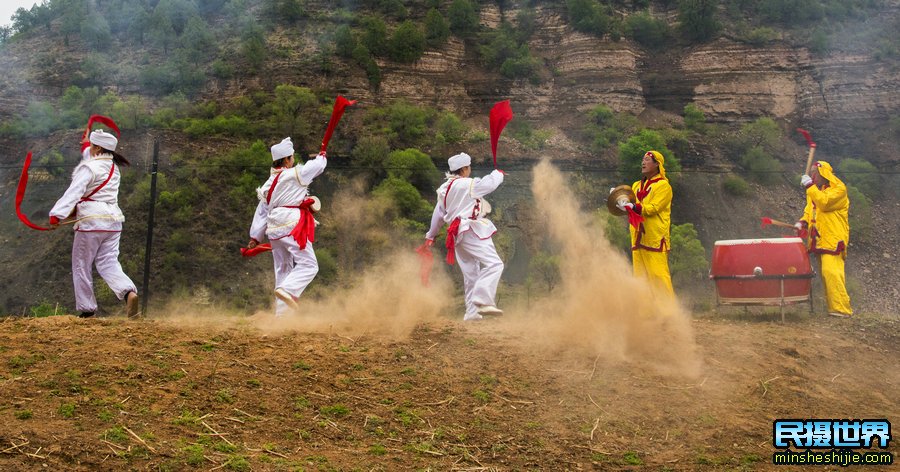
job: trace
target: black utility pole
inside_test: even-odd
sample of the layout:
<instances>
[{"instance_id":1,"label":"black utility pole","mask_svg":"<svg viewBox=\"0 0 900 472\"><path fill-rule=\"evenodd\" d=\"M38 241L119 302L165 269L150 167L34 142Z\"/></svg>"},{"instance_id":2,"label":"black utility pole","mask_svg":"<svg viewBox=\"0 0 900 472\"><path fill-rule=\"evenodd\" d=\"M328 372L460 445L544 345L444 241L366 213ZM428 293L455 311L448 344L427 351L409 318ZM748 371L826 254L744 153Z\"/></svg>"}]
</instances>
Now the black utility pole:
<instances>
[{"instance_id":1,"label":"black utility pole","mask_svg":"<svg viewBox=\"0 0 900 472\"><path fill-rule=\"evenodd\" d=\"M147 316L147 307L149 296L150 267L153 233L156 196L158 166L159 142L158 138L154 140L153 157L151 172L150 205L147 226L147 231L143 282L142 311L143 316Z\"/></svg>"}]
</instances>

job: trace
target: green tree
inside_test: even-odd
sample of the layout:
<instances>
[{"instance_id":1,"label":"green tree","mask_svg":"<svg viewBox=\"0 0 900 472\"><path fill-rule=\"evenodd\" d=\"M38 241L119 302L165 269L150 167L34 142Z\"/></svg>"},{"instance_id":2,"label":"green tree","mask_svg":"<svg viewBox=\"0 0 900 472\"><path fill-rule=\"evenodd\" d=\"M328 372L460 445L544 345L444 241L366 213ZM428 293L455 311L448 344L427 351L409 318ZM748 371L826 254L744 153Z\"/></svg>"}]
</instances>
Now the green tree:
<instances>
[{"instance_id":1,"label":"green tree","mask_svg":"<svg viewBox=\"0 0 900 472\"><path fill-rule=\"evenodd\" d=\"M609 7L602 5L595 0L566 0L566 4L569 22L576 31L591 34L600 37L610 32L612 27L612 20L609 14L610 10Z\"/></svg>"},{"instance_id":2,"label":"green tree","mask_svg":"<svg viewBox=\"0 0 900 472\"><path fill-rule=\"evenodd\" d=\"M543 251L539 251L531 257L528 266L528 283L531 284L539 283L545 286L548 292L552 291L561 281L560 264L560 257Z\"/></svg>"},{"instance_id":3,"label":"green tree","mask_svg":"<svg viewBox=\"0 0 900 472\"><path fill-rule=\"evenodd\" d=\"M608 107L603 105L597 105L587 113L587 122L584 129L591 140L592 144L592 150L598 153L619 142L623 136L636 130L638 126L636 118L631 115L622 113L616 113Z\"/></svg>"},{"instance_id":4,"label":"green tree","mask_svg":"<svg viewBox=\"0 0 900 472\"><path fill-rule=\"evenodd\" d=\"M431 48L437 48L443 45L447 40L450 34L450 27L448 23L436 8L432 8L427 12L425 20L426 42L427 46Z\"/></svg>"},{"instance_id":5,"label":"green tree","mask_svg":"<svg viewBox=\"0 0 900 472\"><path fill-rule=\"evenodd\" d=\"M241 37L241 53L251 72L259 72L267 57L266 40L262 30L259 26L253 25L247 27Z\"/></svg>"},{"instance_id":6,"label":"green tree","mask_svg":"<svg viewBox=\"0 0 900 472\"><path fill-rule=\"evenodd\" d=\"M849 222L851 233L850 240L858 244L870 243L875 226L875 222L872 210L872 201L862 192L856 187L852 185L848 185L848 197L850 202L849 217Z\"/></svg>"},{"instance_id":7,"label":"green tree","mask_svg":"<svg viewBox=\"0 0 900 472\"><path fill-rule=\"evenodd\" d=\"M769 153L761 146L754 146L747 151L742 157L741 164L748 172L751 178L756 181L762 183L770 183L774 182L777 176L782 170L782 165Z\"/></svg>"},{"instance_id":8,"label":"green tree","mask_svg":"<svg viewBox=\"0 0 900 472\"><path fill-rule=\"evenodd\" d=\"M430 117L429 111L423 108L413 105L401 100L391 103L384 111L384 115L386 119L391 141L395 146L402 147L414 147L425 135L428 131L428 121Z\"/></svg>"},{"instance_id":9,"label":"green tree","mask_svg":"<svg viewBox=\"0 0 900 472\"><path fill-rule=\"evenodd\" d=\"M882 189L881 180L881 176L876 167L866 160L853 158L848 158L841 161L837 166L837 173L840 178L849 185L856 187L860 192L870 198L877 198L880 194Z\"/></svg>"},{"instance_id":10,"label":"green tree","mask_svg":"<svg viewBox=\"0 0 900 472\"><path fill-rule=\"evenodd\" d=\"M678 11L679 29L683 37L691 41L696 41L701 42L708 41L714 38L721 28L720 24L715 20L715 13L719 3L717 0L678 0Z\"/></svg>"},{"instance_id":11,"label":"green tree","mask_svg":"<svg viewBox=\"0 0 900 472\"><path fill-rule=\"evenodd\" d=\"M411 20L406 20L395 30L389 41L388 48L389 57L397 62L408 63L412 63L418 60L424 52L425 48L425 36L416 25Z\"/></svg>"},{"instance_id":12,"label":"green tree","mask_svg":"<svg viewBox=\"0 0 900 472\"><path fill-rule=\"evenodd\" d=\"M421 192L433 191L440 179L441 175L431 159L428 155L414 148L407 149L394 151L389 154L385 162L385 169L389 178L394 178L403 180L409 182Z\"/></svg>"},{"instance_id":13,"label":"green tree","mask_svg":"<svg viewBox=\"0 0 900 472\"><path fill-rule=\"evenodd\" d=\"M310 89L282 83L275 88L275 95L272 105L272 121L279 134L291 136L297 139L307 135L310 131L309 123L302 116L315 109L318 102L316 96Z\"/></svg>"},{"instance_id":14,"label":"green tree","mask_svg":"<svg viewBox=\"0 0 900 472\"><path fill-rule=\"evenodd\" d=\"M387 175L385 168L385 162L390 151L390 147L386 138L379 134L373 134L367 133L362 136L352 149L351 156L354 165L367 168L374 177L381 178Z\"/></svg>"},{"instance_id":15,"label":"green tree","mask_svg":"<svg viewBox=\"0 0 900 472\"><path fill-rule=\"evenodd\" d=\"M394 177L388 177L377 186L373 191L373 195L378 198L382 198L391 203L397 213L393 216L414 220L419 220L423 221L429 218L432 210L431 205L423 198L418 190L410 183L404 180Z\"/></svg>"},{"instance_id":16,"label":"green tree","mask_svg":"<svg viewBox=\"0 0 900 472\"><path fill-rule=\"evenodd\" d=\"M690 281L701 281L708 272L708 264L705 250L698 238L698 234L692 223L686 223L671 226L671 238L670 265L671 272L674 283L680 285Z\"/></svg>"},{"instance_id":17,"label":"green tree","mask_svg":"<svg viewBox=\"0 0 900 472\"><path fill-rule=\"evenodd\" d=\"M215 39L213 35L209 30L205 21L198 16L194 16L189 19L181 36L178 41L187 59L195 64L205 62L215 47Z\"/></svg>"},{"instance_id":18,"label":"green tree","mask_svg":"<svg viewBox=\"0 0 900 472\"><path fill-rule=\"evenodd\" d=\"M335 52L339 57L350 58L354 56L354 50L357 46L357 42L349 25L340 25L335 31L334 37L335 47Z\"/></svg>"},{"instance_id":19,"label":"green tree","mask_svg":"<svg viewBox=\"0 0 900 472\"><path fill-rule=\"evenodd\" d=\"M680 171L680 165L674 155L666 146L664 138L657 132L649 129L644 129L619 145L619 170L625 180L639 180L641 176L641 162L645 153L651 150L659 151L664 157L664 167L670 182L674 180L672 174Z\"/></svg>"},{"instance_id":20,"label":"green tree","mask_svg":"<svg viewBox=\"0 0 900 472\"><path fill-rule=\"evenodd\" d=\"M478 29L480 19L476 3L471 0L453 0L448 10L449 27L452 32L459 37L464 39L474 32Z\"/></svg>"},{"instance_id":21,"label":"green tree","mask_svg":"<svg viewBox=\"0 0 900 472\"><path fill-rule=\"evenodd\" d=\"M378 56L383 56L387 53L388 47L388 37L387 26L383 20L374 16L367 16L362 19L361 23L363 28L362 42L373 55Z\"/></svg>"},{"instance_id":22,"label":"green tree","mask_svg":"<svg viewBox=\"0 0 900 472\"><path fill-rule=\"evenodd\" d=\"M111 39L111 33L109 24L104 17L96 13L91 13L81 25L81 34L83 38L93 49L98 50L106 49Z\"/></svg>"}]
</instances>

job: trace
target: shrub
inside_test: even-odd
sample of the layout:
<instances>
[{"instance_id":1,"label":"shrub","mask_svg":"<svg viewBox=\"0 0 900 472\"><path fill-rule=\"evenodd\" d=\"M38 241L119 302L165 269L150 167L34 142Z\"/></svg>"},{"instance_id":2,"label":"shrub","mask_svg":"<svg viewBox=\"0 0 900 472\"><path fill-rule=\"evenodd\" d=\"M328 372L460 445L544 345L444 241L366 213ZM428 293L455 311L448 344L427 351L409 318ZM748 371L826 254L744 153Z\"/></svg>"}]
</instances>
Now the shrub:
<instances>
[{"instance_id":1,"label":"shrub","mask_svg":"<svg viewBox=\"0 0 900 472\"><path fill-rule=\"evenodd\" d=\"M547 291L552 291L561 280L561 276L559 266L560 259L558 255L553 255L543 251L540 251L533 255L528 265L528 283L531 284L539 283L545 286Z\"/></svg>"},{"instance_id":2,"label":"shrub","mask_svg":"<svg viewBox=\"0 0 900 472\"><path fill-rule=\"evenodd\" d=\"M386 54L388 50L388 40L387 27L384 21L377 17L373 16L367 16L362 19L361 23L363 28L363 34L361 43L365 45L372 54L378 56L382 56Z\"/></svg>"},{"instance_id":3,"label":"shrub","mask_svg":"<svg viewBox=\"0 0 900 472\"><path fill-rule=\"evenodd\" d=\"M748 172L751 178L756 181L762 183L770 183L774 181L777 176L782 170L782 165L760 146L755 146L746 152L741 159L741 164Z\"/></svg>"},{"instance_id":4,"label":"shrub","mask_svg":"<svg viewBox=\"0 0 900 472\"><path fill-rule=\"evenodd\" d=\"M453 0L448 10L449 28L454 34L463 39L467 37L478 29L480 19L476 3L471 0Z\"/></svg>"},{"instance_id":5,"label":"shrub","mask_svg":"<svg viewBox=\"0 0 900 472\"><path fill-rule=\"evenodd\" d=\"M759 27L751 30L743 36L743 41L744 41L754 46L759 47L778 39L779 35L775 30L769 27Z\"/></svg>"},{"instance_id":6,"label":"shrub","mask_svg":"<svg viewBox=\"0 0 900 472\"><path fill-rule=\"evenodd\" d=\"M336 29L334 34L335 52L339 57L352 58L354 50L356 47L357 43L349 25L341 25Z\"/></svg>"},{"instance_id":7,"label":"shrub","mask_svg":"<svg viewBox=\"0 0 900 472\"><path fill-rule=\"evenodd\" d=\"M444 112L438 119L435 125L436 134L434 139L440 144L457 144L461 142L466 134L467 128L457 116L451 112Z\"/></svg>"},{"instance_id":8,"label":"shrub","mask_svg":"<svg viewBox=\"0 0 900 472\"><path fill-rule=\"evenodd\" d=\"M426 42L427 46L433 48L437 48L443 45L447 40L450 34L450 27L448 23L436 8L432 8L427 12L425 20Z\"/></svg>"},{"instance_id":9,"label":"shrub","mask_svg":"<svg viewBox=\"0 0 900 472\"><path fill-rule=\"evenodd\" d=\"M624 134L633 131L637 126L637 120L631 115L616 113L611 109L603 105L598 105L588 112L588 121L585 127L585 131L588 135L592 143L592 150L595 152L600 152L612 145L618 143Z\"/></svg>"},{"instance_id":10,"label":"shrub","mask_svg":"<svg viewBox=\"0 0 900 472\"><path fill-rule=\"evenodd\" d=\"M737 175L731 174L726 177L723 182L723 187L726 193L731 195L740 197L747 196L752 192L749 185L744 179Z\"/></svg>"},{"instance_id":11,"label":"shrub","mask_svg":"<svg viewBox=\"0 0 900 472\"><path fill-rule=\"evenodd\" d=\"M548 139L552 136L552 131L546 130L534 129L529 121L519 120L513 120L508 126L509 135L515 139L526 148L533 150L538 150L543 149Z\"/></svg>"},{"instance_id":12,"label":"shrub","mask_svg":"<svg viewBox=\"0 0 900 472\"><path fill-rule=\"evenodd\" d=\"M566 3L569 21L573 28L577 31L594 35L600 37L610 32L612 28L612 20L609 14L609 7L602 5L595 0L567 0Z\"/></svg>"},{"instance_id":13,"label":"shrub","mask_svg":"<svg viewBox=\"0 0 900 472\"><path fill-rule=\"evenodd\" d=\"M699 132L705 131L706 123L705 113L692 103L686 105L684 108L684 117L685 125L688 129Z\"/></svg>"},{"instance_id":14,"label":"shrub","mask_svg":"<svg viewBox=\"0 0 900 472\"><path fill-rule=\"evenodd\" d=\"M617 248L625 252L630 252L631 244L631 238L628 224L626 218L613 215L609 213L605 210L601 210L603 215L605 215L605 219L602 220L606 237L612 247Z\"/></svg>"},{"instance_id":15,"label":"shrub","mask_svg":"<svg viewBox=\"0 0 900 472\"><path fill-rule=\"evenodd\" d=\"M645 153L651 150L659 151L664 157L664 164L669 180L673 180L673 173L680 171L680 165L674 155L667 147L663 138L658 132L647 129L643 129L638 133L619 145L619 170L625 180L639 180L641 176L641 162Z\"/></svg>"},{"instance_id":16,"label":"shrub","mask_svg":"<svg viewBox=\"0 0 900 472\"><path fill-rule=\"evenodd\" d=\"M678 0L678 19L680 23L679 29L683 37L691 41L707 41L714 38L721 28L721 25L715 20L715 13L719 2L715 0Z\"/></svg>"},{"instance_id":17,"label":"shrub","mask_svg":"<svg viewBox=\"0 0 900 472\"><path fill-rule=\"evenodd\" d=\"M669 256L671 273L674 282L682 284L689 281L698 281L703 279L708 270L708 263L705 256L705 250L698 238L698 234L692 223L671 226L671 251Z\"/></svg>"},{"instance_id":18,"label":"shrub","mask_svg":"<svg viewBox=\"0 0 900 472\"><path fill-rule=\"evenodd\" d=\"M849 218L850 232L850 241L858 244L870 242L871 237L875 227L875 222L872 210L872 202L868 197L855 186L848 185L848 197L850 201Z\"/></svg>"},{"instance_id":19,"label":"shrub","mask_svg":"<svg viewBox=\"0 0 900 472\"><path fill-rule=\"evenodd\" d=\"M384 198L392 204L398 213L395 217L398 216L414 220L425 220L429 218L432 210L431 205L425 200L421 196L418 190L410 182L396 178L389 177L380 183L373 191L373 195L380 198Z\"/></svg>"},{"instance_id":20,"label":"shrub","mask_svg":"<svg viewBox=\"0 0 900 472\"><path fill-rule=\"evenodd\" d=\"M409 149L393 151L388 156L385 162L385 169L389 178L394 178L409 182L416 187L419 191L426 192L432 191L436 186L441 176L430 157L417 149L409 148Z\"/></svg>"},{"instance_id":21,"label":"shrub","mask_svg":"<svg viewBox=\"0 0 900 472\"><path fill-rule=\"evenodd\" d=\"M881 187L880 175L877 168L866 160L852 158L848 158L841 161L837 166L837 175L849 186L854 186L862 193L870 198L876 198L881 192Z\"/></svg>"},{"instance_id":22,"label":"shrub","mask_svg":"<svg viewBox=\"0 0 900 472\"><path fill-rule=\"evenodd\" d=\"M410 147L418 143L419 140L425 136L428 131L428 121L430 114L428 110L408 103L404 101L397 101L388 106L385 112L390 134L392 138L391 141L396 145L404 147Z\"/></svg>"},{"instance_id":23,"label":"shrub","mask_svg":"<svg viewBox=\"0 0 900 472\"><path fill-rule=\"evenodd\" d=\"M625 20L624 25L625 36L650 49L657 49L663 47L669 42L670 34L669 27L665 20L656 19L647 13L630 14Z\"/></svg>"},{"instance_id":24,"label":"shrub","mask_svg":"<svg viewBox=\"0 0 900 472\"><path fill-rule=\"evenodd\" d=\"M386 138L378 134L369 134L367 133L360 138L351 151L351 158L356 166L367 168L378 177L382 177L386 175L384 169L385 165L385 161L390 151L390 148Z\"/></svg>"},{"instance_id":25,"label":"shrub","mask_svg":"<svg viewBox=\"0 0 900 472\"><path fill-rule=\"evenodd\" d=\"M420 30L416 24L409 20L405 20L395 31L388 42L388 54L390 58L396 61L404 63L412 63L418 60L424 52L425 48L425 36Z\"/></svg>"}]
</instances>

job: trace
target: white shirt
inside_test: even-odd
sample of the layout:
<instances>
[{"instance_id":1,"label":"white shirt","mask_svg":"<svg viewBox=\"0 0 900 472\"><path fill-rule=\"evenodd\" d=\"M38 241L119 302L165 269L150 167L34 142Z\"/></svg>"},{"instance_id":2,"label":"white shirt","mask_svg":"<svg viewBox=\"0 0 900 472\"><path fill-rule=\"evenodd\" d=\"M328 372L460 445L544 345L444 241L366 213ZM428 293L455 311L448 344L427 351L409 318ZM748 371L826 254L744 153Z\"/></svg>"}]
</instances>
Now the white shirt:
<instances>
[{"instance_id":1,"label":"white shirt","mask_svg":"<svg viewBox=\"0 0 900 472\"><path fill-rule=\"evenodd\" d=\"M495 170L483 178L465 178L454 176L449 177L437 190L437 201L432 217L431 226L426 235L426 239L434 239L444 224L448 224L460 217L459 234L472 230L480 239L486 239L492 236L497 230L495 225L489 220L480 216L484 206L483 197L497 189L503 181L504 176L499 170Z\"/></svg>"},{"instance_id":2,"label":"white shirt","mask_svg":"<svg viewBox=\"0 0 900 472\"><path fill-rule=\"evenodd\" d=\"M328 161L324 155L318 155L315 159L311 159L302 165L289 168L272 169L268 180L256 190L259 201L250 230L250 237L258 241L263 241L265 236L270 240L283 238L289 234L300 220L300 210L296 208L287 208L299 206L308 196L308 187L314 178L322 174ZM271 199L267 202L269 191L277 176L277 184L272 192Z\"/></svg>"},{"instance_id":3,"label":"white shirt","mask_svg":"<svg viewBox=\"0 0 900 472\"><path fill-rule=\"evenodd\" d=\"M54 216L61 220L68 218L74 212L76 222L73 228L77 231L107 231L112 232L121 231L125 218L117 202L120 180L120 171L113 161L113 156L105 153L85 158L73 169L72 182L64 194L56 203L50 211L50 216ZM102 188L91 196L89 201L80 201L105 182Z\"/></svg>"}]
</instances>

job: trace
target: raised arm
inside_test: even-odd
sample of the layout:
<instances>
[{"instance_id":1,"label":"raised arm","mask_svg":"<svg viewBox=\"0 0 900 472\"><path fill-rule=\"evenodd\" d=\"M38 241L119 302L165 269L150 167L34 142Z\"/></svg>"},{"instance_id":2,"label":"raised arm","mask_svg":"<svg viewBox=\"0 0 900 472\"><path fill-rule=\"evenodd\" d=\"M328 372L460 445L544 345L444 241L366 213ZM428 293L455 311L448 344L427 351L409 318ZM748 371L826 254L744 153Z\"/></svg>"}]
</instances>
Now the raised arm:
<instances>
[{"instance_id":1,"label":"raised arm","mask_svg":"<svg viewBox=\"0 0 900 472\"><path fill-rule=\"evenodd\" d=\"M473 179L473 182L471 192L472 197L476 198L480 198L491 193L492 192L497 189L504 179L504 174L499 170L495 170L490 173L486 177Z\"/></svg>"},{"instance_id":2,"label":"raised arm","mask_svg":"<svg viewBox=\"0 0 900 472\"><path fill-rule=\"evenodd\" d=\"M312 180L322 174L327 164L327 159L325 154L321 153L314 158L303 164L303 166L297 171L302 185L307 186L312 182Z\"/></svg>"}]
</instances>

